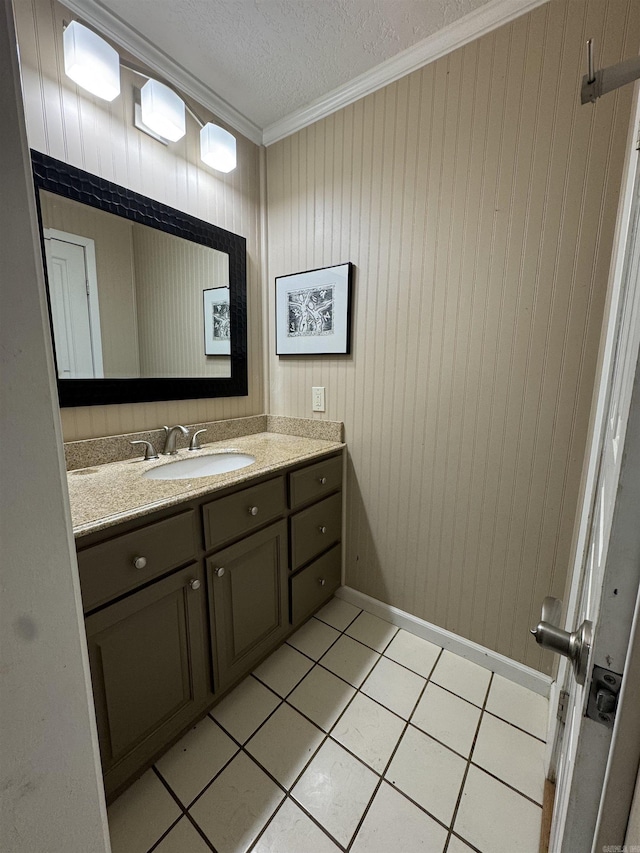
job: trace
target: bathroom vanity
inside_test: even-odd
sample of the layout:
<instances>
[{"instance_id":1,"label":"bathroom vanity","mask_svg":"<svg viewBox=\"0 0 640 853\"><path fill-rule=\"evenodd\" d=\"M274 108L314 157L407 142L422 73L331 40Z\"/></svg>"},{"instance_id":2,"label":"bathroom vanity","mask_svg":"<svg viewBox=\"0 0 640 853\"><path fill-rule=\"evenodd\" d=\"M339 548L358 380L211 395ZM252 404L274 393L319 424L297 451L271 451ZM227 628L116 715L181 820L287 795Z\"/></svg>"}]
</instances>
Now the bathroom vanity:
<instances>
[{"instance_id":1,"label":"bathroom vanity","mask_svg":"<svg viewBox=\"0 0 640 853\"><path fill-rule=\"evenodd\" d=\"M234 446L251 445L257 465L225 476L203 477L187 481L147 481L140 487L141 472L160 463L129 461L69 472L73 517L81 516L83 491L88 505L97 503L102 489L105 502L115 501L117 512L77 526L76 545L106 795L111 799L332 595L341 581L343 447L340 443L271 435L234 440ZM269 447L270 463L261 465L259 443ZM141 505L135 489L147 491L147 503ZM274 461L273 446L287 462ZM113 469L112 491L108 493L109 470ZM214 453L217 445L210 445L201 452ZM127 479L137 486L127 490Z\"/></svg>"}]
</instances>

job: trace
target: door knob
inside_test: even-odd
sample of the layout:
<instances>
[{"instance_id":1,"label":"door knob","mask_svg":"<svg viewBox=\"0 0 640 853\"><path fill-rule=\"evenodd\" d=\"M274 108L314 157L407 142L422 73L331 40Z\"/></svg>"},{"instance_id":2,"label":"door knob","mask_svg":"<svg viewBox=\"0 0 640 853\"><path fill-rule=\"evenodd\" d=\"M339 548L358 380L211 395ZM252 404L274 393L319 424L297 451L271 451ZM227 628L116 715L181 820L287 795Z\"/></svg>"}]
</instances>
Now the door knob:
<instances>
[{"instance_id":1,"label":"door knob","mask_svg":"<svg viewBox=\"0 0 640 853\"><path fill-rule=\"evenodd\" d=\"M219 567L214 569L214 574L218 577L223 577L225 573L225 568L223 567Z\"/></svg>"},{"instance_id":2,"label":"door knob","mask_svg":"<svg viewBox=\"0 0 640 853\"><path fill-rule=\"evenodd\" d=\"M147 559L143 556L139 556L133 559L133 564L136 569L142 569L146 567L147 563Z\"/></svg>"},{"instance_id":3,"label":"door knob","mask_svg":"<svg viewBox=\"0 0 640 853\"><path fill-rule=\"evenodd\" d=\"M567 657L571 660L576 680L581 686L585 681L589 652L592 644L593 624L586 619L574 632L565 631L558 626L562 610L562 601L552 597L546 597L543 602L541 620L531 632L540 646Z\"/></svg>"},{"instance_id":4,"label":"door knob","mask_svg":"<svg viewBox=\"0 0 640 853\"><path fill-rule=\"evenodd\" d=\"M249 510L250 515L255 516L257 515L259 510L257 506L252 506L251 508L250 506L248 512Z\"/></svg>"},{"instance_id":5,"label":"door knob","mask_svg":"<svg viewBox=\"0 0 640 853\"><path fill-rule=\"evenodd\" d=\"M200 588L201 584L200 580L196 578L189 581L189 585L192 590L196 591Z\"/></svg>"}]
</instances>

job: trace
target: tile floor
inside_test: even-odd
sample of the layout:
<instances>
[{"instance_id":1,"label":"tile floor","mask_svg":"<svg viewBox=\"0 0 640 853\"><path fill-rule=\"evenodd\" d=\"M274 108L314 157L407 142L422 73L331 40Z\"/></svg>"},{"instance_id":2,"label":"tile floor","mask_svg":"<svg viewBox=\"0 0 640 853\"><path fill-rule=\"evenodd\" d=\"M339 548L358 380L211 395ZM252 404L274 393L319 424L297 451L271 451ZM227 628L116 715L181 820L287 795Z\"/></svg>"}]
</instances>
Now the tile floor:
<instances>
[{"instance_id":1,"label":"tile floor","mask_svg":"<svg viewBox=\"0 0 640 853\"><path fill-rule=\"evenodd\" d=\"M336 598L331 601L207 715L108 809L113 853L336 853L341 850L356 853L470 853L537 853L543 792L547 701L534 693Z\"/></svg>"}]
</instances>

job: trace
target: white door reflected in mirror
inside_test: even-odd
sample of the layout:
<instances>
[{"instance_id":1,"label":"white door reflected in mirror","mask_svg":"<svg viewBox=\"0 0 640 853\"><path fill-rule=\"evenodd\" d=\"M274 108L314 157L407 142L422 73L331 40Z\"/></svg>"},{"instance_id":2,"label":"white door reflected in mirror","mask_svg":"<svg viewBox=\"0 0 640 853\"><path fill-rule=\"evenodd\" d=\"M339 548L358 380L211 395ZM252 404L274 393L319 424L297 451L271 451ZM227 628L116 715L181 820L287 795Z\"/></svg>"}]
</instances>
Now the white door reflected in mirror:
<instances>
[{"instance_id":1,"label":"white door reflected in mirror","mask_svg":"<svg viewBox=\"0 0 640 853\"><path fill-rule=\"evenodd\" d=\"M70 379L103 377L102 345L101 338L94 245L92 240L52 229L44 229L45 247L58 377Z\"/></svg>"}]
</instances>

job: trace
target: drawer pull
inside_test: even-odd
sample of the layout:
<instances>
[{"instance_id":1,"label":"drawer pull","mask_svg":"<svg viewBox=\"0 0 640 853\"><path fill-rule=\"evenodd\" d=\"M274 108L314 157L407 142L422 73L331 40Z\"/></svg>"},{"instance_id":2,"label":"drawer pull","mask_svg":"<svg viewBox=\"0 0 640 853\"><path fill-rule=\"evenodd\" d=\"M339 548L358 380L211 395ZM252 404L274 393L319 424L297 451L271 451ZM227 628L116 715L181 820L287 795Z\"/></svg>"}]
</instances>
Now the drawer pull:
<instances>
[{"instance_id":1,"label":"drawer pull","mask_svg":"<svg viewBox=\"0 0 640 853\"><path fill-rule=\"evenodd\" d=\"M325 477L321 477L320 476L319 481L321 485L325 485L327 482L327 478Z\"/></svg>"},{"instance_id":2,"label":"drawer pull","mask_svg":"<svg viewBox=\"0 0 640 853\"><path fill-rule=\"evenodd\" d=\"M319 578L318 581L320 585L321 586L325 586L326 582L325 578Z\"/></svg>"},{"instance_id":3,"label":"drawer pull","mask_svg":"<svg viewBox=\"0 0 640 853\"><path fill-rule=\"evenodd\" d=\"M249 511L250 515L255 516L257 515L259 510L257 506L251 506L253 507L249 507Z\"/></svg>"},{"instance_id":4,"label":"drawer pull","mask_svg":"<svg viewBox=\"0 0 640 853\"><path fill-rule=\"evenodd\" d=\"M327 529L326 526L319 526L319 528L318 529L321 534L325 534L327 533Z\"/></svg>"},{"instance_id":5,"label":"drawer pull","mask_svg":"<svg viewBox=\"0 0 640 853\"><path fill-rule=\"evenodd\" d=\"M201 581L198 579L193 579L189 581L189 585L192 590L197 591L201 586Z\"/></svg>"},{"instance_id":6,"label":"drawer pull","mask_svg":"<svg viewBox=\"0 0 640 853\"><path fill-rule=\"evenodd\" d=\"M219 567L214 569L214 574L218 577L223 577L225 573L225 568L223 567Z\"/></svg>"},{"instance_id":7,"label":"drawer pull","mask_svg":"<svg viewBox=\"0 0 640 853\"><path fill-rule=\"evenodd\" d=\"M133 566L137 569L144 569L147 564L147 558L143 556L139 556L133 559Z\"/></svg>"}]
</instances>

